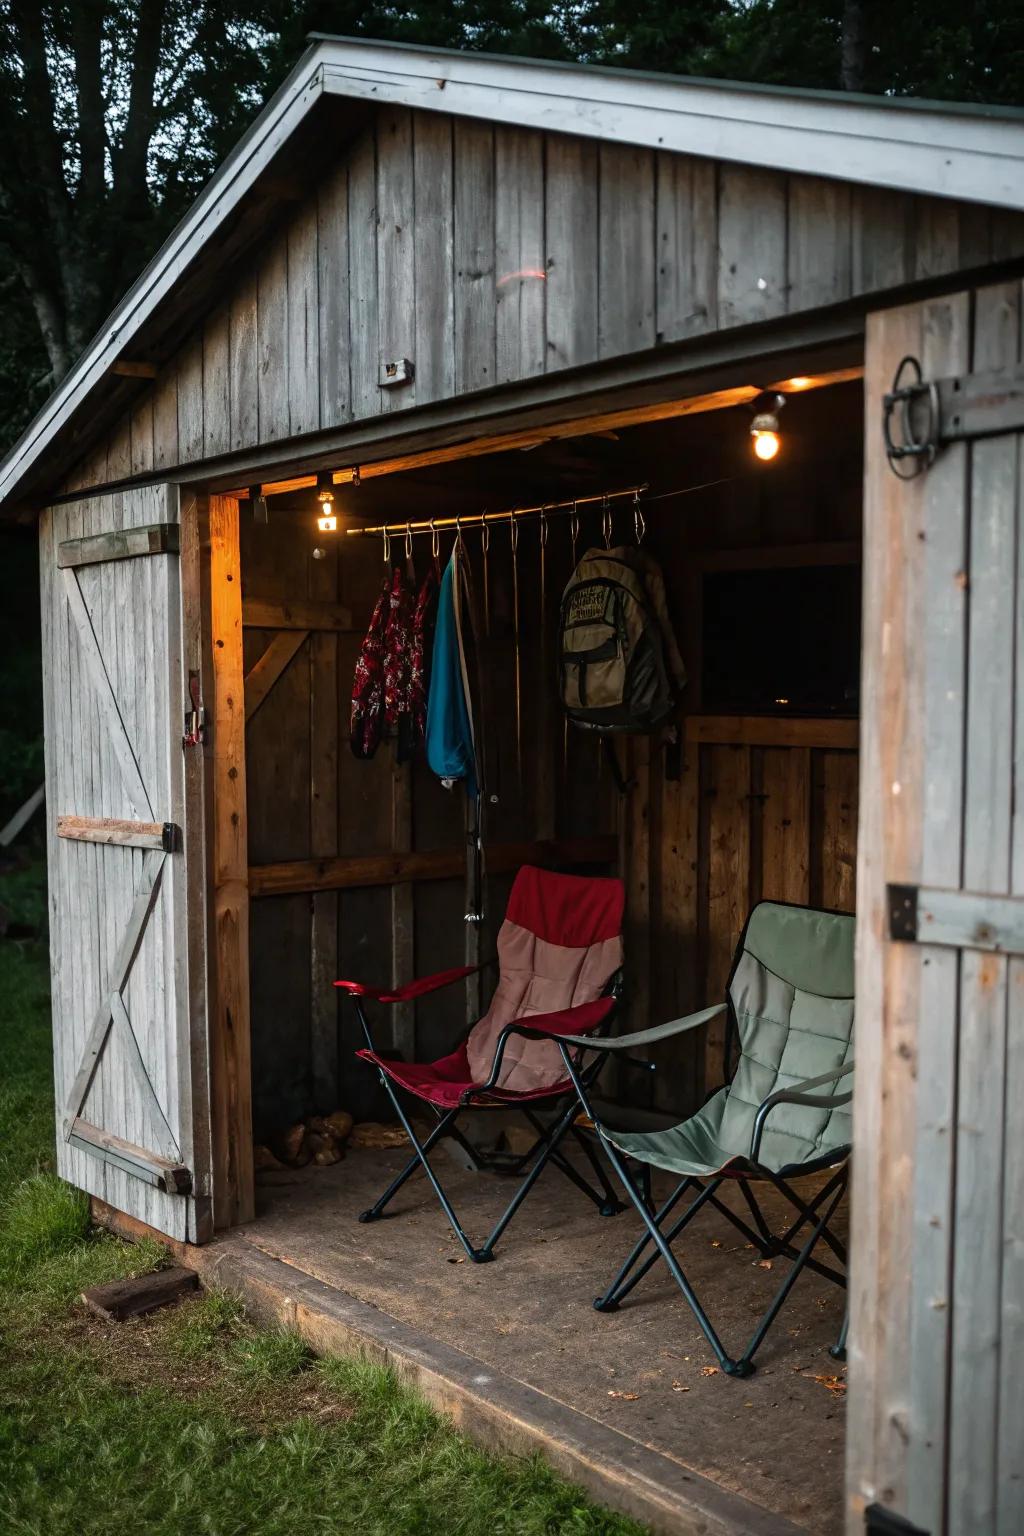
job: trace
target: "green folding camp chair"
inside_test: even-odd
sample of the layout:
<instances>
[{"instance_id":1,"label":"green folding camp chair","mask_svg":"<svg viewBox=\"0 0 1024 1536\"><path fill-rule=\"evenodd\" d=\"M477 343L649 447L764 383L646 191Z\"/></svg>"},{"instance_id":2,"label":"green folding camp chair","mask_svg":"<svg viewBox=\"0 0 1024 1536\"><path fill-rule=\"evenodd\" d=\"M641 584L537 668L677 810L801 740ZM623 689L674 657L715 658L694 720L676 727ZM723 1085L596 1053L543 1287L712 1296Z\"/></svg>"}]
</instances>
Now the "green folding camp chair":
<instances>
[{"instance_id":1,"label":"green folding camp chair","mask_svg":"<svg viewBox=\"0 0 1024 1536\"><path fill-rule=\"evenodd\" d=\"M742 1377L752 1374L754 1357L801 1271L807 1268L845 1288L846 1249L829 1227L847 1185L852 1123L848 1107L853 1091L837 1091L840 1080L852 1071L854 918L850 916L764 901L752 910L739 944L727 985L727 1002L675 1021L611 1040L560 1038L559 1047L582 1104L646 1229L594 1308L613 1312L661 1257L686 1298L725 1373ZM611 1054L653 1044L704 1023L727 1010L726 1064L740 1051L731 1080L685 1122L655 1131L630 1129L629 1119L595 1107L569 1051L574 1045ZM765 1257L786 1257L794 1262L740 1357L730 1357L673 1252L672 1244L705 1204L715 1207ZM753 1193L757 1183L773 1185L793 1207L796 1217L782 1235L774 1235ZM682 1176L671 1195L656 1210L650 1195L651 1167ZM752 1219L752 1226L717 1197L725 1180L735 1180ZM791 1186L796 1177L833 1170L806 1201ZM825 1243L844 1270L813 1257L819 1242ZM694 1196L682 1214L669 1221L684 1195ZM845 1344L845 1324L833 1354L841 1357Z\"/></svg>"}]
</instances>

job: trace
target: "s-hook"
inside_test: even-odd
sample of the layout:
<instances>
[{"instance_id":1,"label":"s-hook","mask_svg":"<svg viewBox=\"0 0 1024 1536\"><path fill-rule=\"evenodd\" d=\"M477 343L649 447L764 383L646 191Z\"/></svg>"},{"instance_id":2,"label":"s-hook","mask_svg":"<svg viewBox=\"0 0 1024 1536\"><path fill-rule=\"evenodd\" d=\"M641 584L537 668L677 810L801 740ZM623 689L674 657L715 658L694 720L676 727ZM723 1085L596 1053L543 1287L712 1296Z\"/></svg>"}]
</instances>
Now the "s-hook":
<instances>
[{"instance_id":1,"label":"s-hook","mask_svg":"<svg viewBox=\"0 0 1024 1536\"><path fill-rule=\"evenodd\" d=\"M606 549L611 547L613 533L612 514L608 495L605 494L602 505L602 532Z\"/></svg>"},{"instance_id":2,"label":"s-hook","mask_svg":"<svg viewBox=\"0 0 1024 1536\"><path fill-rule=\"evenodd\" d=\"M634 532L637 545L642 544L646 529L646 523L640 505L640 495L639 490L635 490L633 507L634 517Z\"/></svg>"}]
</instances>

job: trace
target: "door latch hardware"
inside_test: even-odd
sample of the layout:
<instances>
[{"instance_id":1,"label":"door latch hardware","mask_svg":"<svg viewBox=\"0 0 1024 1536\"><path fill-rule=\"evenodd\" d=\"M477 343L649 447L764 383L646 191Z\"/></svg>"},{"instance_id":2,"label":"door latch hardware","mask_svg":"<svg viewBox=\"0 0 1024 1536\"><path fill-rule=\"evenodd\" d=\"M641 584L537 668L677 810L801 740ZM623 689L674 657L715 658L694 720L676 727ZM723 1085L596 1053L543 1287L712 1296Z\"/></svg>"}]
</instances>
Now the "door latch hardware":
<instances>
[{"instance_id":1,"label":"door latch hardware","mask_svg":"<svg viewBox=\"0 0 1024 1536\"><path fill-rule=\"evenodd\" d=\"M938 450L939 400L937 386L924 381L919 360L910 354L901 359L890 391L883 398L883 432L888 463L900 479L913 479L933 463ZM894 435L894 421L898 426L898 440Z\"/></svg>"},{"instance_id":2,"label":"door latch hardware","mask_svg":"<svg viewBox=\"0 0 1024 1536\"><path fill-rule=\"evenodd\" d=\"M184 748L201 745L205 742L206 722L206 712L201 700L200 677L198 671L190 671L188 684L189 706L186 710L183 743Z\"/></svg>"}]
</instances>

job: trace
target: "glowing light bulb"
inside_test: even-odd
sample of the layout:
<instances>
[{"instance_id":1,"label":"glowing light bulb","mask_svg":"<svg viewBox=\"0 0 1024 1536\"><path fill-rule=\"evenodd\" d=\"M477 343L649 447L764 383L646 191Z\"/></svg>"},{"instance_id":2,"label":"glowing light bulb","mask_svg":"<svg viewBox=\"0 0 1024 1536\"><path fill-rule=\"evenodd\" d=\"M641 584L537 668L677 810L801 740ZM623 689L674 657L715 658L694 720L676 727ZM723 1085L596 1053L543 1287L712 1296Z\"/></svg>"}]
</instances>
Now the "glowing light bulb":
<instances>
[{"instance_id":1,"label":"glowing light bulb","mask_svg":"<svg viewBox=\"0 0 1024 1536\"><path fill-rule=\"evenodd\" d=\"M322 532L337 532L337 518L333 511L333 507L329 510L325 509L323 513L318 517L317 522L318 529Z\"/></svg>"},{"instance_id":2,"label":"glowing light bulb","mask_svg":"<svg viewBox=\"0 0 1024 1536\"><path fill-rule=\"evenodd\" d=\"M780 445L780 438L777 432L770 430L757 429L752 432L754 454L761 460L766 462L775 458L779 451Z\"/></svg>"}]
</instances>

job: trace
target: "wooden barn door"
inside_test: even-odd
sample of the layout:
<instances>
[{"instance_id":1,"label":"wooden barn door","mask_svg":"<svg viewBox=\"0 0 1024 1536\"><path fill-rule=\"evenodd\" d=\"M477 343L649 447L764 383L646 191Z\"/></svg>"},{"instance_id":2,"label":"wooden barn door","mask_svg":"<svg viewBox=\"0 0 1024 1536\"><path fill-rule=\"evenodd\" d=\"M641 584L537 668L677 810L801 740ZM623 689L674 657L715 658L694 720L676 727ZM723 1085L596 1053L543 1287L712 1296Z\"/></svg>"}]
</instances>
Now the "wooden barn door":
<instances>
[{"instance_id":1,"label":"wooden barn door","mask_svg":"<svg viewBox=\"0 0 1024 1536\"><path fill-rule=\"evenodd\" d=\"M202 747L184 743L191 674L199 691L199 619L182 600L183 573L190 593L197 590L198 551L194 500L165 485L82 499L44 512L41 523L42 612L45 667L46 782L58 1168L63 1178L175 1238L199 1241L210 1235L210 1170L204 958Z\"/></svg>"},{"instance_id":2,"label":"wooden barn door","mask_svg":"<svg viewBox=\"0 0 1024 1536\"><path fill-rule=\"evenodd\" d=\"M849 1532L862 1531L872 1503L896 1512L932 1536L1004 1536L1024 1530L1024 652L1024 581L1022 304L1020 281L873 314L867 331L863 700L858 885L857 1043L848 1458ZM888 464L882 430L883 400L903 357L919 359L923 380L936 384L940 415L938 455L915 479L901 481Z\"/></svg>"}]
</instances>

